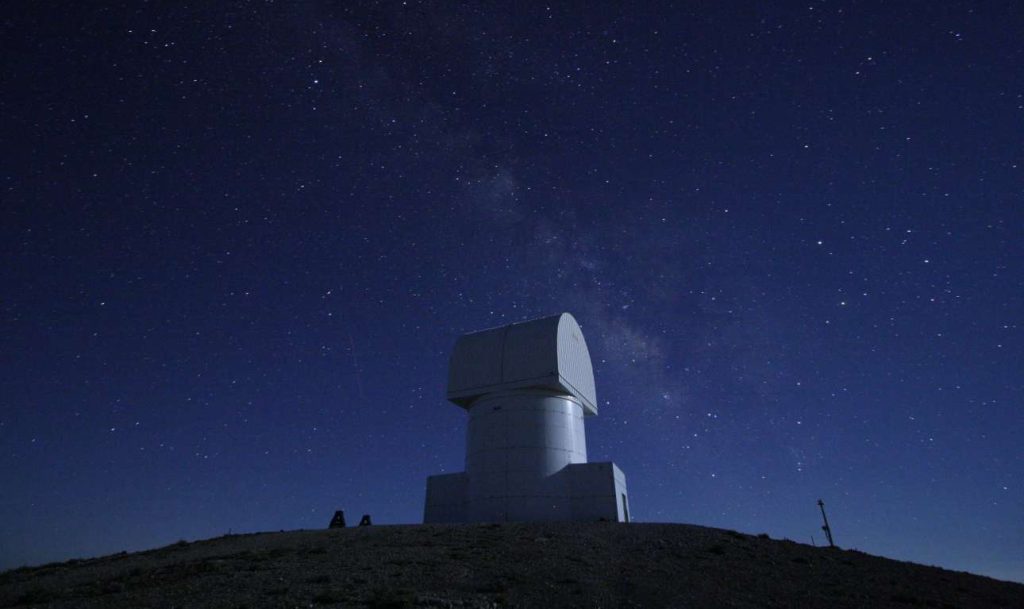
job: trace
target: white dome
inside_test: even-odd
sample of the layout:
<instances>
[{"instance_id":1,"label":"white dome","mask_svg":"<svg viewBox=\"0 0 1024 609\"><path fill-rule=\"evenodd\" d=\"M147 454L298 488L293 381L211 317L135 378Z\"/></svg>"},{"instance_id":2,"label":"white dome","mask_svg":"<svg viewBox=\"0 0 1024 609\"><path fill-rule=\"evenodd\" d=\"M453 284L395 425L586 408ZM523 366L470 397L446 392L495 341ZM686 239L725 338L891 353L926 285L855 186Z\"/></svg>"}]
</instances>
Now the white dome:
<instances>
[{"instance_id":1,"label":"white dome","mask_svg":"<svg viewBox=\"0 0 1024 609\"><path fill-rule=\"evenodd\" d=\"M597 415L595 386L591 359L579 325L569 312L554 316L532 320L464 335L457 341L450 360L447 398L461 407L467 407L476 399L487 394L523 388L546 388L578 398L586 415Z\"/></svg>"}]
</instances>

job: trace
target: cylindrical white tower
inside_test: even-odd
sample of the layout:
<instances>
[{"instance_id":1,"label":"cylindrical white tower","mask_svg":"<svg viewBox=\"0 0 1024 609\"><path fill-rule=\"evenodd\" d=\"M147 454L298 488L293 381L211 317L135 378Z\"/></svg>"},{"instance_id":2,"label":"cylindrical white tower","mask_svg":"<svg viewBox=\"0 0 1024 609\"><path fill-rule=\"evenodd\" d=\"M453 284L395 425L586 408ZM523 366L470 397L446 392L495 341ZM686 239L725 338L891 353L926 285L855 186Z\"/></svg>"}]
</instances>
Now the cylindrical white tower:
<instances>
[{"instance_id":1,"label":"cylindrical white tower","mask_svg":"<svg viewBox=\"0 0 1024 609\"><path fill-rule=\"evenodd\" d=\"M470 404L466 457L466 472L469 482L470 519L475 521L546 520L570 519L571 507L565 499L570 492L566 478L555 475L571 464L586 463L586 450L582 404L575 397L546 390L531 390L527 389L487 394ZM508 497L516 497L515 501L509 502Z\"/></svg>"},{"instance_id":2,"label":"cylindrical white tower","mask_svg":"<svg viewBox=\"0 0 1024 609\"><path fill-rule=\"evenodd\" d=\"M457 341L450 363L448 398L469 412L465 473L431 476L428 481L425 522L570 520L629 520L624 474L611 463L587 463L584 417L597 414L592 364L579 326L569 313L465 335Z\"/></svg>"}]
</instances>

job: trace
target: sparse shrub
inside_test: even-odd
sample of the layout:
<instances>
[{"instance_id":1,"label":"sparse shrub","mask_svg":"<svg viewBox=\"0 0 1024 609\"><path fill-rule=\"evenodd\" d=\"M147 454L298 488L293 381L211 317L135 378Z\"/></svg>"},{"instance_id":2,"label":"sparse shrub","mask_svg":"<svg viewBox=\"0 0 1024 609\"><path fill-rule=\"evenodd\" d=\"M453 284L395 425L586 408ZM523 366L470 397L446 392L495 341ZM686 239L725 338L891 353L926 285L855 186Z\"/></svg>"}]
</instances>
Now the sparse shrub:
<instances>
[{"instance_id":1,"label":"sparse shrub","mask_svg":"<svg viewBox=\"0 0 1024 609\"><path fill-rule=\"evenodd\" d=\"M714 544L706 549L707 552L713 554L717 555L721 555L725 553L725 546L721 544Z\"/></svg>"},{"instance_id":2,"label":"sparse shrub","mask_svg":"<svg viewBox=\"0 0 1024 609\"><path fill-rule=\"evenodd\" d=\"M923 604L920 600L915 597L905 594L899 593L890 595L890 600L897 603L913 605L918 605Z\"/></svg>"},{"instance_id":3,"label":"sparse shrub","mask_svg":"<svg viewBox=\"0 0 1024 609\"><path fill-rule=\"evenodd\" d=\"M45 590L37 587L28 589L17 598L15 602L16 605L22 605L42 603L48 602L52 599L52 595Z\"/></svg>"},{"instance_id":4,"label":"sparse shrub","mask_svg":"<svg viewBox=\"0 0 1024 609\"><path fill-rule=\"evenodd\" d=\"M101 583L100 584L97 591L99 595L116 594L123 592L125 588L124 584L116 580L108 580Z\"/></svg>"},{"instance_id":5,"label":"sparse shrub","mask_svg":"<svg viewBox=\"0 0 1024 609\"><path fill-rule=\"evenodd\" d=\"M769 535L766 533L762 533L757 535L757 537L760 539L771 539Z\"/></svg>"},{"instance_id":6,"label":"sparse shrub","mask_svg":"<svg viewBox=\"0 0 1024 609\"><path fill-rule=\"evenodd\" d=\"M506 592L508 588L507 584L502 581L490 581L492 582L484 583L477 587L478 592L486 594L494 594Z\"/></svg>"},{"instance_id":7,"label":"sparse shrub","mask_svg":"<svg viewBox=\"0 0 1024 609\"><path fill-rule=\"evenodd\" d=\"M510 600L507 591L503 591L498 594L494 597L494 602L497 607L510 607Z\"/></svg>"},{"instance_id":8,"label":"sparse shrub","mask_svg":"<svg viewBox=\"0 0 1024 609\"><path fill-rule=\"evenodd\" d=\"M403 589L394 590L376 589L368 602L368 606L372 609L409 609L415 606L415 594L411 591Z\"/></svg>"},{"instance_id":9,"label":"sparse shrub","mask_svg":"<svg viewBox=\"0 0 1024 609\"><path fill-rule=\"evenodd\" d=\"M210 573L219 571L219 565L215 562L211 560L205 560L197 563L194 563L191 570L196 574Z\"/></svg>"},{"instance_id":10,"label":"sparse shrub","mask_svg":"<svg viewBox=\"0 0 1024 609\"><path fill-rule=\"evenodd\" d=\"M317 594L312 599L313 604L331 604L340 602L342 600L335 593L329 590L324 590Z\"/></svg>"}]
</instances>

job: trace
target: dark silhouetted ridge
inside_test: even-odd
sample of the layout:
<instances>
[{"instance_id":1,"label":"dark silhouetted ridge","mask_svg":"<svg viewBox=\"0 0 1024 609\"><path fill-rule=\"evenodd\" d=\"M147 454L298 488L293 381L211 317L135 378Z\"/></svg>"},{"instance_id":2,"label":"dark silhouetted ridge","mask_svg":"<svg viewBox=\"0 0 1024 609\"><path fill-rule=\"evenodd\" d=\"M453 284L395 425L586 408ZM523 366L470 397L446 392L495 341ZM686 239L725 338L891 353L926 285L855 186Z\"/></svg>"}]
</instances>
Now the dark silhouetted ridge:
<instances>
[{"instance_id":1,"label":"dark silhouetted ridge","mask_svg":"<svg viewBox=\"0 0 1024 609\"><path fill-rule=\"evenodd\" d=\"M718 529L676 524L549 523L533 524L385 526L228 536L194 543L183 542L155 550L13 570L0 574L0 607L33 606L63 608L207 607L228 608L292 607L741 607L760 608L783 607L932 607L937 608L1024 607L1024 585L872 556L856 551L821 548Z\"/></svg>"}]
</instances>

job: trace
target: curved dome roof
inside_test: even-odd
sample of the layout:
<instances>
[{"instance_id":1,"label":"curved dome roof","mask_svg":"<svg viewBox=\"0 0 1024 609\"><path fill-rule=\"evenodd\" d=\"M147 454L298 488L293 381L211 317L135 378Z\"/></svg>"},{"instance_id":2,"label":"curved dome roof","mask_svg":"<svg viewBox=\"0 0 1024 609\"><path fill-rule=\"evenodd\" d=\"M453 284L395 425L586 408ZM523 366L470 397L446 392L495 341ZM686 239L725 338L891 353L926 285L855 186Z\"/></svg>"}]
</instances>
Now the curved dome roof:
<instances>
[{"instance_id":1,"label":"curved dome roof","mask_svg":"<svg viewBox=\"0 0 1024 609\"><path fill-rule=\"evenodd\" d=\"M591 360L580 326L569 312L557 315L513 324L464 335L458 339L451 355L447 396L449 400L466 408L477 398L488 393L532 387L552 389L574 396L582 402L586 415L597 414L595 387Z\"/></svg>"}]
</instances>

